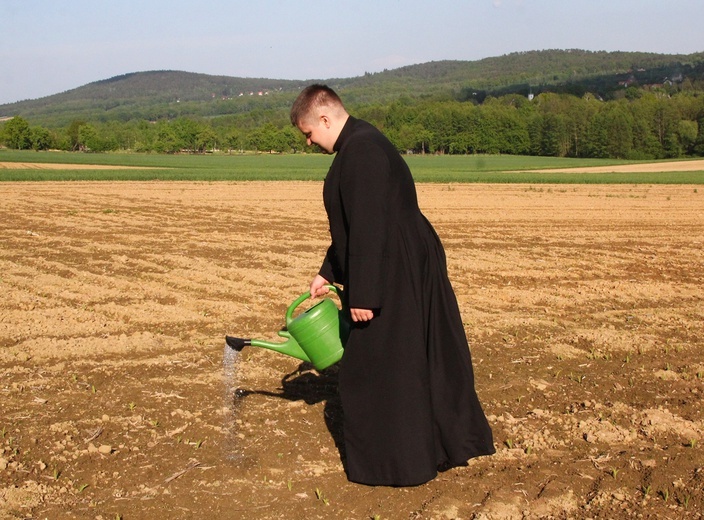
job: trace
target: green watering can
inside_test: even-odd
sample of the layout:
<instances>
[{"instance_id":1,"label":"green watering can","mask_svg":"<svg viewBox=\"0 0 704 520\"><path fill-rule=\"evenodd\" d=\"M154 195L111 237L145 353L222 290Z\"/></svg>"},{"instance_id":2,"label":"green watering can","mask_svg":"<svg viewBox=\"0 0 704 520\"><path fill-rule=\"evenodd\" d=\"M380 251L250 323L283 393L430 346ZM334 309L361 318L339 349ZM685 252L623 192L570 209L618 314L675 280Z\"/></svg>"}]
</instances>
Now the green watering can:
<instances>
[{"instance_id":1,"label":"green watering can","mask_svg":"<svg viewBox=\"0 0 704 520\"><path fill-rule=\"evenodd\" d=\"M294 311L297 307L311 296L309 291L295 300L288 308L286 314L286 329L278 332L279 336L286 338L286 342L276 343L255 339L248 339L226 336L226 343L236 351L240 351L246 346L256 346L276 351L313 364L317 370L322 370L332 365L340 360L344 350L343 346L347 339L350 326L345 312L339 309L331 299L325 298L297 316L293 318ZM325 285L330 289L339 295L337 287L330 285Z\"/></svg>"}]
</instances>

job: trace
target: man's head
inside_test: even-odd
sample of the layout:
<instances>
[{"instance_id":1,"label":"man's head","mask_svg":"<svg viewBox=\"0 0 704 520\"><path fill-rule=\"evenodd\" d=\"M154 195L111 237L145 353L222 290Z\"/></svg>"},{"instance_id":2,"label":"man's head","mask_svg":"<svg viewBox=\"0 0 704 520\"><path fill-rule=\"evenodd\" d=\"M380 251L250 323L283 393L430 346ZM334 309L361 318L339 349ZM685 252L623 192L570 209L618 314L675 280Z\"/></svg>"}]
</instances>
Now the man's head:
<instances>
[{"instance_id":1,"label":"man's head","mask_svg":"<svg viewBox=\"0 0 704 520\"><path fill-rule=\"evenodd\" d=\"M291 108L290 117L292 124L298 128L306 137L308 145L315 144L328 153L333 153L334 145L349 116L344 107L338 95L330 88L324 85L314 84L305 88L297 98Z\"/></svg>"}]
</instances>

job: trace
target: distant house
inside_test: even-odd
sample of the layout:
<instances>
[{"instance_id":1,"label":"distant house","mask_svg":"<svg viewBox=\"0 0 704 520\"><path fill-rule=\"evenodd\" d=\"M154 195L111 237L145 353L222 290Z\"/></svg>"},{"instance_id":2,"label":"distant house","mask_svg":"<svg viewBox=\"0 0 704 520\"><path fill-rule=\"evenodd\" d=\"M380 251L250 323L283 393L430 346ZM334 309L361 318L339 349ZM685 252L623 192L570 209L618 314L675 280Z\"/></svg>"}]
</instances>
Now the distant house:
<instances>
[{"instance_id":1,"label":"distant house","mask_svg":"<svg viewBox=\"0 0 704 520\"><path fill-rule=\"evenodd\" d=\"M623 87L626 88L635 83L636 83L636 79L634 75L630 75L628 79L624 80L618 82L618 85Z\"/></svg>"}]
</instances>

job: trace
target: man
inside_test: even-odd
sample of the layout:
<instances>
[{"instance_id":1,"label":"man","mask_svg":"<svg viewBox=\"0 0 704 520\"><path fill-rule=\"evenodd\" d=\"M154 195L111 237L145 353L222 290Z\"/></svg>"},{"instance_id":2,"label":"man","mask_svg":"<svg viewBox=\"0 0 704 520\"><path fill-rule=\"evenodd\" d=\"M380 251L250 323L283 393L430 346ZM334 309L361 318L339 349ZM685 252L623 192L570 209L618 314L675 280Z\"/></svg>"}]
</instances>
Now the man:
<instances>
[{"instance_id":1,"label":"man","mask_svg":"<svg viewBox=\"0 0 704 520\"><path fill-rule=\"evenodd\" d=\"M375 127L348 114L336 92L324 85L310 85L298 97L291 108L291 121L306 137L308 145L315 144L327 153L336 154L325 181L323 195L332 241L321 268L309 286L313 298L327 293L326 283L338 283L344 286L343 298L353 323L340 365L339 388L344 418L345 466L349 480L367 485L412 486L434 479L438 470L466 464L469 458L495 453L492 434L475 392L470 353L455 296L447 275L445 253L436 232L419 210L414 183L406 163L390 142Z\"/></svg>"}]
</instances>

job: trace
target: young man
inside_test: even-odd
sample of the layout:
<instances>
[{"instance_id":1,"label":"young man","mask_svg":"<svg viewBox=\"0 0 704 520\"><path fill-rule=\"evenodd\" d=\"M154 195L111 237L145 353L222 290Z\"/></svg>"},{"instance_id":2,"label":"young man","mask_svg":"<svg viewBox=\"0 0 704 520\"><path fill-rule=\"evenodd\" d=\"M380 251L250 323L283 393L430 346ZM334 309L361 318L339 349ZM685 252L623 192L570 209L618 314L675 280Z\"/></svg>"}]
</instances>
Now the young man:
<instances>
[{"instance_id":1,"label":"young man","mask_svg":"<svg viewBox=\"0 0 704 520\"><path fill-rule=\"evenodd\" d=\"M476 394L470 353L457 302L447 275L444 249L434 229L420 211L410 170L393 145L375 127L348 114L336 92L324 85L310 85L298 97L291 108L291 121L305 136L309 145L316 144L327 153L336 154L325 181L323 195L332 241L321 268L309 287L313 297L326 294L325 284L338 283L344 286L343 298L353 323L340 365L339 390L342 404L347 476L351 481L370 485L408 486L421 484L435 478L438 470L466 464L467 459L494 453L492 434Z\"/></svg>"}]
</instances>

